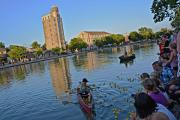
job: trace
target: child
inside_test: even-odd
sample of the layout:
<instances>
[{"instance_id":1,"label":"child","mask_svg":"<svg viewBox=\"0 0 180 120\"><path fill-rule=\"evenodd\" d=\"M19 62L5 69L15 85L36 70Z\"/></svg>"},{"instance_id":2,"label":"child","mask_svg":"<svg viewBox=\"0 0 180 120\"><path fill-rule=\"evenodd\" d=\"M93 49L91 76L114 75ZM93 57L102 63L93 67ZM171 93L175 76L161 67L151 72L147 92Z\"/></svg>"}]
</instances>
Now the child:
<instances>
[{"instance_id":1,"label":"child","mask_svg":"<svg viewBox=\"0 0 180 120\"><path fill-rule=\"evenodd\" d=\"M154 81L151 79L145 79L147 80L143 81L142 85L143 83L143 86L147 92L150 97L157 103L159 103L167 107L168 105L168 101L164 95L163 94L163 93L158 90L156 86Z\"/></svg>"},{"instance_id":2,"label":"child","mask_svg":"<svg viewBox=\"0 0 180 120\"><path fill-rule=\"evenodd\" d=\"M162 71L160 77L161 81L164 85L165 88L169 83L170 81L174 76L172 70L168 63L169 57L168 56L164 54L164 55L161 56L162 66Z\"/></svg>"},{"instance_id":3,"label":"child","mask_svg":"<svg viewBox=\"0 0 180 120\"><path fill-rule=\"evenodd\" d=\"M149 74L147 73L143 73L140 75L140 79L143 81L146 79L150 78Z\"/></svg>"}]
</instances>

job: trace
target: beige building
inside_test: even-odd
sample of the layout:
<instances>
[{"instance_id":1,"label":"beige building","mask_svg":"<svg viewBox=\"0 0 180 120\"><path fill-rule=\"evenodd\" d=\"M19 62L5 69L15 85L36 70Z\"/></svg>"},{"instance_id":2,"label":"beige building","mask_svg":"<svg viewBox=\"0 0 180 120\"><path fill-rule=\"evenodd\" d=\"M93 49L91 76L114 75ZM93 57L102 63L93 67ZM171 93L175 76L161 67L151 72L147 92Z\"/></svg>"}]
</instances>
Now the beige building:
<instances>
[{"instance_id":1,"label":"beige building","mask_svg":"<svg viewBox=\"0 0 180 120\"><path fill-rule=\"evenodd\" d=\"M0 55L8 54L7 53L7 52L5 48L0 48Z\"/></svg>"},{"instance_id":2,"label":"beige building","mask_svg":"<svg viewBox=\"0 0 180 120\"><path fill-rule=\"evenodd\" d=\"M79 32L81 33L77 36L79 37L85 42L87 43L89 47L94 45L94 40L100 38L105 37L110 35L110 33L105 32L101 32L89 31L85 31L83 32Z\"/></svg>"},{"instance_id":3,"label":"beige building","mask_svg":"<svg viewBox=\"0 0 180 120\"><path fill-rule=\"evenodd\" d=\"M62 19L59 13L58 7L54 6L51 10L49 14L43 16L42 19L43 26L45 39L46 47L49 51L50 50L53 48L61 48L65 49L66 48L64 34Z\"/></svg>"}]
</instances>

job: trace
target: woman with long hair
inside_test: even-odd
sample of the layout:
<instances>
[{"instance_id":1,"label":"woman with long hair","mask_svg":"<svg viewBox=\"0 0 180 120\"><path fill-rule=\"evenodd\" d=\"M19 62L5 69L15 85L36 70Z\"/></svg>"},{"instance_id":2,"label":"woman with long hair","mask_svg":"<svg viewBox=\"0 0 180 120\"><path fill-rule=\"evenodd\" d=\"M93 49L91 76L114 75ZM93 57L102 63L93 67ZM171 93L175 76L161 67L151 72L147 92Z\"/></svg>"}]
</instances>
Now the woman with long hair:
<instances>
[{"instance_id":1,"label":"woman with long hair","mask_svg":"<svg viewBox=\"0 0 180 120\"><path fill-rule=\"evenodd\" d=\"M134 104L136 111L136 116L134 113L132 116L132 120L176 120L176 119L172 113L165 107L163 105L156 103L148 94L141 92L143 93L139 93L135 95L134 100L135 100Z\"/></svg>"}]
</instances>

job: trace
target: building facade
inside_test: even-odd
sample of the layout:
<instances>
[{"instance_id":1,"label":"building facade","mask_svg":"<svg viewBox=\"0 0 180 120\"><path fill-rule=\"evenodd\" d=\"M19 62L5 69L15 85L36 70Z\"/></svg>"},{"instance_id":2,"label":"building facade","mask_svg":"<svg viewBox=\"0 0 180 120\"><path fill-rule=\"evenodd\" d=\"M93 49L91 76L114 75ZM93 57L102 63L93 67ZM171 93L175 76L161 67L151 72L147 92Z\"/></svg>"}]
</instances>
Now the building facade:
<instances>
[{"instance_id":1,"label":"building facade","mask_svg":"<svg viewBox=\"0 0 180 120\"><path fill-rule=\"evenodd\" d=\"M89 47L93 46L94 44L94 40L97 39L111 35L109 34L111 33L103 32L99 32L89 31L85 31L83 32L79 32L81 33L77 36L79 37L85 42L87 43Z\"/></svg>"},{"instance_id":2,"label":"building facade","mask_svg":"<svg viewBox=\"0 0 180 120\"><path fill-rule=\"evenodd\" d=\"M6 48L0 48L0 55L8 54L7 53Z\"/></svg>"},{"instance_id":3,"label":"building facade","mask_svg":"<svg viewBox=\"0 0 180 120\"><path fill-rule=\"evenodd\" d=\"M47 49L50 50L53 48L59 48L66 49L64 34L62 19L59 13L58 7L54 6L51 10L49 14L42 16L42 20L44 32L44 34L46 46Z\"/></svg>"}]
</instances>

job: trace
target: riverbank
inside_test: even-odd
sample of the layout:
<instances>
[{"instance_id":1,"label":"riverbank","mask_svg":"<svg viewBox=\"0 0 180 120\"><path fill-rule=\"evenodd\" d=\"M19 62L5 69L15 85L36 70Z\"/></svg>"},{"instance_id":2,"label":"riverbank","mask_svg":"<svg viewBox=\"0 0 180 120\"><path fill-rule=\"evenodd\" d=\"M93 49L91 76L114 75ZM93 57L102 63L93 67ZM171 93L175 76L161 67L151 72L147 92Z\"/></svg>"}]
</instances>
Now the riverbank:
<instances>
[{"instance_id":1,"label":"riverbank","mask_svg":"<svg viewBox=\"0 0 180 120\"><path fill-rule=\"evenodd\" d=\"M0 66L0 70L7 68L18 66L28 64L35 63L39 62L44 61L55 59L65 57L76 55L88 52L96 51L98 49L93 49L95 50L84 51L76 53L68 53L70 54L52 56L44 58L41 58L30 61L24 62L20 62L12 64L6 64L2 66ZM123 47L129 45L138 45L139 43L139 45L147 43L151 44L149 43L155 43L156 41L157 40L152 40L150 41L139 41L127 44L119 45L121 46L115 46L118 47ZM112 48L114 47L109 47Z\"/></svg>"}]
</instances>

